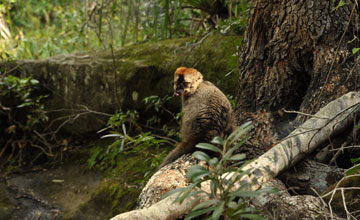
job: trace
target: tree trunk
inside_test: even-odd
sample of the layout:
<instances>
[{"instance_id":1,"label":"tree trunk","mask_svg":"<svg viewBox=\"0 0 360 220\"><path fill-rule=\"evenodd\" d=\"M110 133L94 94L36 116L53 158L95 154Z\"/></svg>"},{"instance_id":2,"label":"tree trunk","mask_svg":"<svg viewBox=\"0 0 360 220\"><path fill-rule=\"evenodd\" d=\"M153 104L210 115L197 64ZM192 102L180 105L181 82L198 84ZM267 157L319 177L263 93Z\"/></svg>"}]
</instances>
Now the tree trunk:
<instances>
[{"instance_id":1,"label":"tree trunk","mask_svg":"<svg viewBox=\"0 0 360 220\"><path fill-rule=\"evenodd\" d=\"M239 83L239 89L235 111L240 122L250 119L255 122L256 129L253 135L254 140L260 140L254 146L268 148L291 131L286 125L295 118L296 114L283 114L283 110L294 110L312 114L331 101L350 91L357 90L359 86L359 71L357 58L351 53L358 43L358 39L350 42L358 32L359 11L353 1L347 0L344 6L336 8L340 1L318 0L254 0L251 6L246 35L240 53L239 68L240 72ZM297 116L294 122L298 124L305 121L307 116L302 114Z\"/></svg>"}]
</instances>

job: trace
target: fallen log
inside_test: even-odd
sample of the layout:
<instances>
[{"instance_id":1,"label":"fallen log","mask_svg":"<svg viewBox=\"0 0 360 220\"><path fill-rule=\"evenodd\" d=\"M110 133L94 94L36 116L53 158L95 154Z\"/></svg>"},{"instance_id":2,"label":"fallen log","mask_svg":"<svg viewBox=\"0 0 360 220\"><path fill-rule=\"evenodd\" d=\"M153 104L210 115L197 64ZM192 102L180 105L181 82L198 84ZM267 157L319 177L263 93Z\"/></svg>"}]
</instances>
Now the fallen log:
<instances>
[{"instance_id":1,"label":"fallen log","mask_svg":"<svg viewBox=\"0 0 360 220\"><path fill-rule=\"evenodd\" d=\"M353 125L355 114L359 109L360 101L360 93L356 92L351 92L331 102L314 115L303 124L292 132L283 140L257 159L246 165L243 169L245 170L252 169L251 174L242 178L235 184L234 188L240 187L245 181L251 184L251 189L257 190L263 187L274 186L283 189L280 194L261 196L254 201L255 206L265 207L272 212L277 212L278 219L295 219L290 216L305 216L309 219L325 219L329 213L320 199L312 196L291 196L287 193L282 184L275 178L278 174L287 170L303 159L317 148L327 142L331 136L338 134L348 127ZM173 195L153 204L149 207L132 211L115 216L110 220L145 219L157 219L162 220L169 219L176 219L184 215L191 207L187 207L193 198L188 198L181 205L172 203L178 194ZM235 178L237 173L227 174L227 178ZM273 201L278 201L274 209ZM207 188L206 183L202 187Z\"/></svg>"}]
</instances>

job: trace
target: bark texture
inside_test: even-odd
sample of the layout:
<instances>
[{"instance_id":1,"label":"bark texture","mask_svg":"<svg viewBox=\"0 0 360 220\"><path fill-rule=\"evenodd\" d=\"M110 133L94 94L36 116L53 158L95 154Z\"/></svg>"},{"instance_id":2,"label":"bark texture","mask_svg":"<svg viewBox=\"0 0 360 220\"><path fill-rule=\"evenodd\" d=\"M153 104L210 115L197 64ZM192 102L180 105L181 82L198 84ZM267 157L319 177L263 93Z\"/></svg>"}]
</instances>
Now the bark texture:
<instances>
[{"instance_id":1,"label":"bark texture","mask_svg":"<svg viewBox=\"0 0 360 220\"><path fill-rule=\"evenodd\" d=\"M284 182L289 189L289 191L295 194L306 195L311 195L316 196L326 191L330 186L338 181L344 177L345 170L334 166L329 166L325 164L320 163L313 160L306 159L301 163L297 165L292 169L287 172L283 173L279 178Z\"/></svg>"},{"instance_id":2,"label":"bark texture","mask_svg":"<svg viewBox=\"0 0 360 220\"><path fill-rule=\"evenodd\" d=\"M357 61L352 53L352 48L356 47L357 41L350 42L357 33L359 27L357 23L359 19L358 9L354 5L353 1L345 1L345 5L336 9L335 8L339 1L317 0L256 0L252 2L246 35L240 53L239 67L240 73L238 98L235 110L240 121L250 119L254 121L257 128L254 139L266 140L256 145L270 148L276 140L271 140L275 137L281 138L288 133L287 126L284 130L284 123L294 119L295 115L283 114L282 110L296 110L312 114L331 101L350 91L357 90L359 86L359 70ZM300 123L306 120L306 116L300 114L295 122ZM262 118L267 114L267 124Z\"/></svg>"}]
</instances>

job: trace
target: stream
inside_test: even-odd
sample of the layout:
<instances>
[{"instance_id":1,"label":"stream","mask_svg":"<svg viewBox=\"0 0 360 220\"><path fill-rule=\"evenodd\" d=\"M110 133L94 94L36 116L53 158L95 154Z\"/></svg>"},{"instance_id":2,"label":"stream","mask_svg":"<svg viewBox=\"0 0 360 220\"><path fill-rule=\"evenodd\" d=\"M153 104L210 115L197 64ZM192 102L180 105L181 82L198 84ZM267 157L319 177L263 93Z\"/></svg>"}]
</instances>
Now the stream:
<instances>
[{"instance_id":1,"label":"stream","mask_svg":"<svg viewBox=\"0 0 360 220\"><path fill-rule=\"evenodd\" d=\"M38 169L19 174L13 174L0 178L0 220L53 220L70 219L79 220L83 219L92 220L101 220L106 219L106 213L102 213L101 210L91 210L84 208L91 199L93 194L95 193L103 177L99 173L92 171L87 171L86 166L70 165L64 165L59 167L50 169Z\"/></svg>"}]
</instances>

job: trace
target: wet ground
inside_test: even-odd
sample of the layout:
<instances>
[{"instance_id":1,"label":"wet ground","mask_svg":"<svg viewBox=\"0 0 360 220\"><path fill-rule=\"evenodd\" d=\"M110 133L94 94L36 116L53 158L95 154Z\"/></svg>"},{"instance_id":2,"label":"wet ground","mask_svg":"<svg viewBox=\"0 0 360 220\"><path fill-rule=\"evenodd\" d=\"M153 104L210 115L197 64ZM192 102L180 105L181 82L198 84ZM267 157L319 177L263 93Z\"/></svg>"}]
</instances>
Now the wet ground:
<instances>
[{"instance_id":1,"label":"wet ground","mask_svg":"<svg viewBox=\"0 0 360 220\"><path fill-rule=\"evenodd\" d=\"M18 174L14 174L1 178L0 183L0 220L50 220L73 219L87 219L94 220L106 219L106 213L102 213L101 210L96 210L86 213L83 208L92 197L93 194L97 189L102 178L101 174L91 171L87 171L85 166L66 165L52 169L40 169Z\"/></svg>"}]
</instances>

